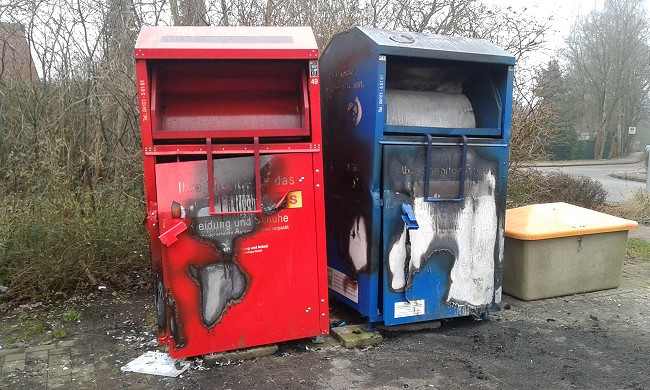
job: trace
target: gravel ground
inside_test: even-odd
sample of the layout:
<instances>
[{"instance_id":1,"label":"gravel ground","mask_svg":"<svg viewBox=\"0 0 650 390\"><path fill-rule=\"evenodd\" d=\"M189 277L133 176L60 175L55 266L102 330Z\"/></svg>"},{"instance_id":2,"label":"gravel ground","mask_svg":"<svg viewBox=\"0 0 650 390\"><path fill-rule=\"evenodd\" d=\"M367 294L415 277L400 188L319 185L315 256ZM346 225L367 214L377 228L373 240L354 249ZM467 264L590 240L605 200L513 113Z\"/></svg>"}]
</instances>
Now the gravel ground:
<instances>
[{"instance_id":1,"label":"gravel ground","mask_svg":"<svg viewBox=\"0 0 650 390\"><path fill-rule=\"evenodd\" d=\"M133 373L121 373L120 367L147 351L160 350L154 337L152 294L144 292L130 294L96 293L51 306L29 305L5 310L0 321L0 389L54 388L107 389L117 388L224 389L397 389L412 388L561 389L649 389L648 361L650 346L650 259L626 258L620 287L616 289L527 302L504 295L503 311L491 314L483 321L466 318L445 320L439 329L410 332L382 332L385 341L377 346L346 350L328 337L325 344L312 344L308 339L282 343L275 354L250 360L216 364L200 358L190 359L191 368L177 379ZM650 229L643 227L631 236L650 240ZM348 312L350 322L361 320Z\"/></svg>"}]
</instances>

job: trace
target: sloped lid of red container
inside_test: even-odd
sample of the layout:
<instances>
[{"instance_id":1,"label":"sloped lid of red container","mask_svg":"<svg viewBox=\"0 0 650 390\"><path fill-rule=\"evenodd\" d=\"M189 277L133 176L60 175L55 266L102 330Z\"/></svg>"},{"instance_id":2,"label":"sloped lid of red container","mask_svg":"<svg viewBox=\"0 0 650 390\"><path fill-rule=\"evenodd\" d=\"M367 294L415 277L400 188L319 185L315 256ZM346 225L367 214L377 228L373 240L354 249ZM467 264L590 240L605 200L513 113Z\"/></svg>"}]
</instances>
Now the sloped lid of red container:
<instances>
[{"instance_id":1,"label":"sloped lid of red container","mask_svg":"<svg viewBox=\"0 0 650 390\"><path fill-rule=\"evenodd\" d=\"M619 231L635 229L639 226L637 222L569 204L561 202L555 203L537 204L506 210L505 236L522 240L536 240Z\"/></svg>"},{"instance_id":2,"label":"sloped lid of red container","mask_svg":"<svg viewBox=\"0 0 650 390\"><path fill-rule=\"evenodd\" d=\"M134 49L136 59L213 59L217 58L232 59L258 59L262 58L295 59L318 58L318 49L311 27L246 27L180 26L168 27L148 26L141 29Z\"/></svg>"}]
</instances>

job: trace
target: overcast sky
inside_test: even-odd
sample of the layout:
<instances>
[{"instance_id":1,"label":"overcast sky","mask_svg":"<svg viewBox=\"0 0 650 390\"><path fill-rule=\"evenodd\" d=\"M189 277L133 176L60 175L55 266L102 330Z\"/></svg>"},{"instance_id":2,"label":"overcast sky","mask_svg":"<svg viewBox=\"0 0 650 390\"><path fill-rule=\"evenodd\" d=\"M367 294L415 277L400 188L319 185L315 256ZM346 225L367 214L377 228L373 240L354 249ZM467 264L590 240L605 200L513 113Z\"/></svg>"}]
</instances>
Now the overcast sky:
<instances>
[{"instance_id":1,"label":"overcast sky","mask_svg":"<svg viewBox=\"0 0 650 390\"><path fill-rule=\"evenodd\" d=\"M562 1L554 0L484 0L484 1L502 5L503 6L511 6L514 8L525 8L532 13L544 18L553 15L555 23L555 28L561 37L567 35L572 24L578 16L587 14L594 9L602 9L604 0L566 0Z\"/></svg>"},{"instance_id":2,"label":"overcast sky","mask_svg":"<svg viewBox=\"0 0 650 390\"><path fill-rule=\"evenodd\" d=\"M571 27L578 16L585 15L594 9L602 9L604 0L483 0L484 3L488 3L497 4L503 6L511 6L516 9L522 8L526 8L529 12L542 18L546 18L553 15L553 27L547 36L548 46L550 50L558 48L564 45L564 40L568 36ZM534 56L539 62L545 62L549 59L546 55ZM650 0L644 0L646 6L646 10L650 10ZM552 50L548 52L552 54Z\"/></svg>"}]
</instances>

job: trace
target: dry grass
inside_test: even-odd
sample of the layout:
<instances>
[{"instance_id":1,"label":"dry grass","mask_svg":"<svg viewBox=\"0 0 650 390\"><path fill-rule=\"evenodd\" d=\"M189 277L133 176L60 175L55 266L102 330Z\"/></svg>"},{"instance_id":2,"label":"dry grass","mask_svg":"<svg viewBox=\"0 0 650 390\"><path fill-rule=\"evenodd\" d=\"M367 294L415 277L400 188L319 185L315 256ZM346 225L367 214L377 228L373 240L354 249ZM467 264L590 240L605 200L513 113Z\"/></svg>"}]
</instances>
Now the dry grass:
<instances>
[{"instance_id":1,"label":"dry grass","mask_svg":"<svg viewBox=\"0 0 650 390\"><path fill-rule=\"evenodd\" d=\"M611 208L611 213L621 217L633 220L643 224L650 224L650 193L643 190L639 190L633 194L632 198Z\"/></svg>"}]
</instances>

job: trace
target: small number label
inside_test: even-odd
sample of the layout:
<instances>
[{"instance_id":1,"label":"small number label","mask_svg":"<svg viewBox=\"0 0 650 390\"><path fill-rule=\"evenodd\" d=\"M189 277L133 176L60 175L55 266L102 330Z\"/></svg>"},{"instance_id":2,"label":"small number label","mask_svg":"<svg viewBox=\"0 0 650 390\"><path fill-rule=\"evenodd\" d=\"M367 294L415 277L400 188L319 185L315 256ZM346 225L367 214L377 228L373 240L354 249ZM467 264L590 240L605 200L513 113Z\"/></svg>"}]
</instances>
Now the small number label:
<instances>
[{"instance_id":1,"label":"small number label","mask_svg":"<svg viewBox=\"0 0 650 390\"><path fill-rule=\"evenodd\" d=\"M311 78L311 84L316 85L318 85L319 81L318 82L318 78Z\"/></svg>"}]
</instances>

